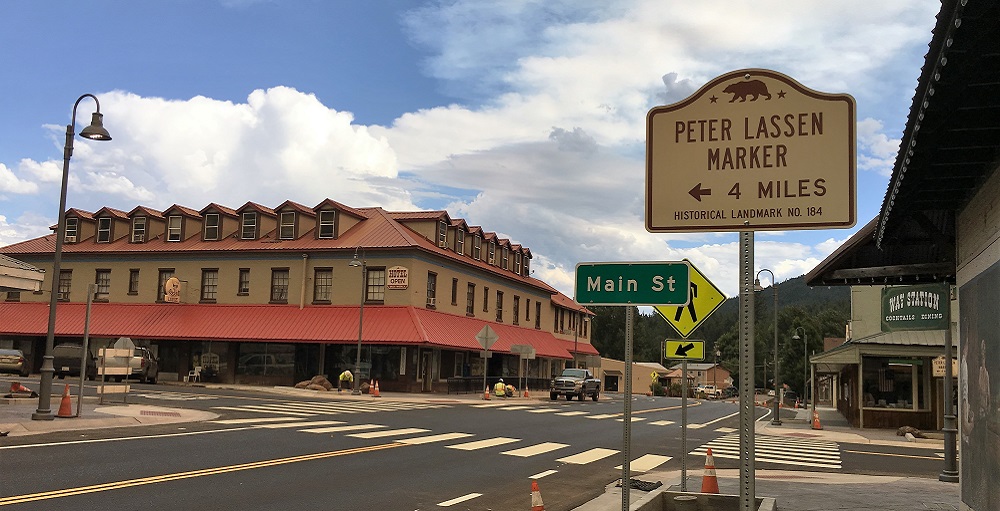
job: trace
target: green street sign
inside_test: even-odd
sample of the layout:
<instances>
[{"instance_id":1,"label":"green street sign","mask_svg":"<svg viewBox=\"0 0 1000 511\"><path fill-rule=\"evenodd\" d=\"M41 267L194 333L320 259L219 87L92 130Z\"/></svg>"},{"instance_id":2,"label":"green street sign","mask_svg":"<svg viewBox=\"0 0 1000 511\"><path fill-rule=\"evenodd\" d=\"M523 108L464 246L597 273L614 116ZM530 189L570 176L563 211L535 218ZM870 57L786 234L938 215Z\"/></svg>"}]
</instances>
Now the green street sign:
<instances>
[{"instance_id":1,"label":"green street sign","mask_svg":"<svg viewBox=\"0 0 1000 511\"><path fill-rule=\"evenodd\" d=\"M677 262L617 262L579 263L576 268L575 298L578 303L585 305L606 305L610 306L627 305L686 305L689 299L690 265L686 260Z\"/></svg>"},{"instance_id":2,"label":"green street sign","mask_svg":"<svg viewBox=\"0 0 1000 511\"><path fill-rule=\"evenodd\" d=\"M928 284L891 287L883 288L881 294L881 328L883 332L914 330L944 330L949 328L950 314L950 290L948 284Z\"/></svg>"}]
</instances>

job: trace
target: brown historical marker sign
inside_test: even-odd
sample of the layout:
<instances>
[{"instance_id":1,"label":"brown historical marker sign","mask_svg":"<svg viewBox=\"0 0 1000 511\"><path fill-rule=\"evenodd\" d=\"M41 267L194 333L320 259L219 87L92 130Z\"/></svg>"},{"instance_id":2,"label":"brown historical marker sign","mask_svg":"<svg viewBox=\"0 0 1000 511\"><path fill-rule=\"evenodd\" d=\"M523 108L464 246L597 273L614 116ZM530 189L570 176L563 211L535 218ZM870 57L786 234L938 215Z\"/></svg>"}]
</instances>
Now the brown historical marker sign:
<instances>
[{"instance_id":1,"label":"brown historical marker sign","mask_svg":"<svg viewBox=\"0 0 1000 511\"><path fill-rule=\"evenodd\" d=\"M680 103L653 108L647 115L646 226L649 232L790 230L795 229L848 228L856 224L856 103L851 95L819 93L780 73L761 69L746 69L719 76Z\"/></svg>"}]
</instances>

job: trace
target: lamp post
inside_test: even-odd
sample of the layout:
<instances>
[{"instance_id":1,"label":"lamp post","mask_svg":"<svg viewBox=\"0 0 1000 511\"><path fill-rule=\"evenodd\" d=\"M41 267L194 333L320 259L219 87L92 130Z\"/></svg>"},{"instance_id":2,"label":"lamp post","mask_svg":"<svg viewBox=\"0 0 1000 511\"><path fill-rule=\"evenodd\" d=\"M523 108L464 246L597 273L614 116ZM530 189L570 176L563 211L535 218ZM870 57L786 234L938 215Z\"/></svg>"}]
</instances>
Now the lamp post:
<instances>
[{"instance_id":1,"label":"lamp post","mask_svg":"<svg viewBox=\"0 0 1000 511\"><path fill-rule=\"evenodd\" d=\"M361 259L358 258L358 250L356 250L353 260L348 263L350 267L361 267L362 284L361 288L362 292L361 297L359 313L358 338L356 363L355 370L355 381L352 395L360 395L361 393L359 385L361 376L360 368L363 328L363 316L364 306L367 296L367 270L365 254L361 249Z\"/></svg>"},{"instance_id":2,"label":"lamp post","mask_svg":"<svg viewBox=\"0 0 1000 511\"><path fill-rule=\"evenodd\" d=\"M808 343L805 332L803 327L795 327L795 333L792 338L793 340L798 341L800 338L797 331L802 331L803 348L804 358L804 363L803 376L804 374L802 401L804 407L806 403L807 389L811 395L811 389L808 385Z\"/></svg>"},{"instance_id":3,"label":"lamp post","mask_svg":"<svg viewBox=\"0 0 1000 511\"><path fill-rule=\"evenodd\" d=\"M714 354L715 355L713 371L713 386L715 386L717 392L719 389L717 382L718 359L721 355L721 352L717 347Z\"/></svg>"},{"instance_id":4,"label":"lamp post","mask_svg":"<svg viewBox=\"0 0 1000 511\"><path fill-rule=\"evenodd\" d=\"M31 415L31 420L55 420L50 408L52 381L54 372L53 357L52 353L54 345L56 314L59 290L59 279L61 267L62 246L65 240L65 215L69 165L73 149L77 108L83 99L89 97L95 100L96 110L92 115L92 123L81 131L80 136L92 140L111 140L110 134L103 126L103 117L97 97L91 94L84 94L77 99L72 110L71 123L67 125L58 217L56 232L56 240L51 281L51 289L46 343L40 372L41 376L38 409Z\"/></svg>"},{"instance_id":5,"label":"lamp post","mask_svg":"<svg viewBox=\"0 0 1000 511\"><path fill-rule=\"evenodd\" d=\"M768 269L763 269L758 271L755 279L755 291L760 291L763 289L760 285L760 274L766 272L770 274L774 301L774 344L773 365L775 398L773 402L773 416L771 424L777 426L782 425L779 414L781 394L780 391L779 372L778 357L778 313L777 309L778 303L776 284L776 280L772 271Z\"/></svg>"},{"instance_id":6,"label":"lamp post","mask_svg":"<svg viewBox=\"0 0 1000 511\"><path fill-rule=\"evenodd\" d=\"M577 355L578 351L578 337L581 323L585 323L589 322L589 317L585 317L580 321L576 322L574 330L574 342L573 363L573 367L576 368L578 367ZM579 317L579 312L577 312L577 316Z\"/></svg>"}]
</instances>

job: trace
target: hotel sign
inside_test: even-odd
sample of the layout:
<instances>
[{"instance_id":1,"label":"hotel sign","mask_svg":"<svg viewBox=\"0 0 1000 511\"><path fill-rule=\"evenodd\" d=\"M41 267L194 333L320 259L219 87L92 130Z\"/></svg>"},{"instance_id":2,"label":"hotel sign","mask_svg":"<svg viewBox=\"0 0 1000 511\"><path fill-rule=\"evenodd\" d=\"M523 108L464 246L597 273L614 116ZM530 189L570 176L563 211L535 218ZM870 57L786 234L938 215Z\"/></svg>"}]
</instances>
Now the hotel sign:
<instances>
[{"instance_id":1,"label":"hotel sign","mask_svg":"<svg viewBox=\"0 0 1000 511\"><path fill-rule=\"evenodd\" d=\"M851 95L819 93L776 71L749 68L718 76L682 102L651 109L647 116L646 229L651 232L788 230L793 229L847 228L856 224L856 103Z\"/></svg>"},{"instance_id":2,"label":"hotel sign","mask_svg":"<svg viewBox=\"0 0 1000 511\"><path fill-rule=\"evenodd\" d=\"M408 268L401 266L395 266L389 268L387 271L387 285L388 289L397 290L404 290L408 288Z\"/></svg>"},{"instance_id":3,"label":"hotel sign","mask_svg":"<svg viewBox=\"0 0 1000 511\"><path fill-rule=\"evenodd\" d=\"M949 328L950 314L950 291L948 283L923 285L904 286L883 288L881 295L881 328L883 332L915 330L944 330Z\"/></svg>"}]
</instances>

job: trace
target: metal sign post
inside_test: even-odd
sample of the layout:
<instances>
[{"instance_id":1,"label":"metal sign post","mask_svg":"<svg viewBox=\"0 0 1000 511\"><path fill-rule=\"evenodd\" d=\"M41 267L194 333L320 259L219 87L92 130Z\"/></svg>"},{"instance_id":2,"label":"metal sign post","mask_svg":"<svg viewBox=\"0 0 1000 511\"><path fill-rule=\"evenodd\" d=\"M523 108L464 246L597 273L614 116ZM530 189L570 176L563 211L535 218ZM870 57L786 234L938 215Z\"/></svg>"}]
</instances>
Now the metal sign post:
<instances>
[{"instance_id":1,"label":"metal sign post","mask_svg":"<svg viewBox=\"0 0 1000 511\"><path fill-rule=\"evenodd\" d=\"M623 456L621 485L622 489L622 510L627 511L629 507L631 483L630 478L630 446L632 383L633 337L633 322L634 308L630 306L626 308L625 364L624 373L625 384L624 395L624 407L623 418L624 422L623 433Z\"/></svg>"},{"instance_id":2,"label":"metal sign post","mask_svg":"<svg viewBox=\"0 0 1000 511\"><path fill-rule=\"evenodd\" d=\"M755 507L755 495L754 398L754 307L753 284L754 276L753 263L754 257L753 248L754 236L752 231L740 232L740 300L739 334L740 346L740 386L739 390L740 412L740 457L741 461L740 480L740 511L752 511Z\"/></svg>"},{"instance_id":3,"label":"metal sign post","mask_svg":"<svg viewBox=\"0 0 1000 511\"><path fill-rule=\"evenodd\" d=\"M687 366L687 359L682 360L682 419L681 442L681 469L682 473L681 482L681 491L687 492L687 466L686 462L687 456L687 406L688 388L687 375L688 371Z\"/></svg>"}]
</instances>

